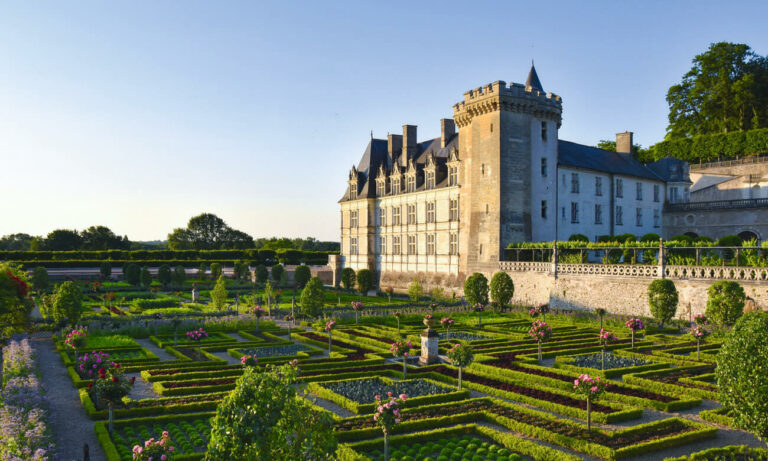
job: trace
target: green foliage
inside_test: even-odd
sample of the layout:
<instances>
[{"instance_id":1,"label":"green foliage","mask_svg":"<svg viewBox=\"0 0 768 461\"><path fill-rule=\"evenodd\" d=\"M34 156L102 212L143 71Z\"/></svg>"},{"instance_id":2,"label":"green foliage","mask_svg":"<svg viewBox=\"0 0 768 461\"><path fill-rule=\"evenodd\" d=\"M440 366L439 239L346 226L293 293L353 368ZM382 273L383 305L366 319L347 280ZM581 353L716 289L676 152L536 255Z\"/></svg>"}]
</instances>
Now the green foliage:
<instances>
[{"instance_id":1,"label":"green foliage","mask_svg":"<svg viewBox=\"0 0 768 461\"><path fill-rule=\"evenodd\" d=\"M304 315L308 317L316 317L320 315L325 299L325 291L321 280L317 277L312 277L301 292L300 300L301 310Z\"/></svg>"},{"instance_id":2,"label":"green foliage","mask_svg":"<svg viewBox=\"0 0 768 461\"><path fill-rule=\"evenodd\" d=\"M247 264L243 261L236 261L233 268L234 272L234 277L238 280L245 279L249 278L249 269Z\"/></svg>"},{"instance_id":3,"label":"green foliage","mask_svg":"<svg viewBox=\"0 0 768 461\"><path fill-rule=\"evenodd\" d=\"M134 286L138 285L140 281L140 276L141 270L139 266L132 263L124 267L124 275L125 281Z\"/></svg>"},{"instance_id":4,"label":"green foliage","mask_svg":"<svg viewBox=\"0 0 768 461\"><path fill-rule=\"evenodd\" d=\"M271 279L277 282L281 281L283 278L285 269L284 269L283 265L279 264L276 264L272 266L271 271Z\"/></svg>"},{"instance_id":5,"label":"green foliage","mask_svg":"<svg viewBox=\"0 0 768 461\"><path fill-rule=\"evenodd\" d=\"M417 303L423 295L423 287L418 279L414 278L409 285L408 290L408 295L412 302Z\"/></svg>"},{"instance_id":6,"label":"green foliage","mask_svg":"<svg viewBox=\"0 0 768 461\"><path fill-rule=\"evenodd\" d=\"M264 459L285 461L303 459L325 460L333 458L337 444L333 431L333 420L329 413L314 411L306 400L297 398L295 389L292 385L296 378L296 372L289 364L278 368L268 368L264 371L249 367L245 369L235 388L221 403L213 420L208 450L205 459L209 461L227 459L239 460L254 459Z\"/></svg>"},{"instance_id":7,"label":"green foliage","mask_svg":"<svg viewBox=\"0 0 768 461\"><path fill-rule=\"evenodd\" d=\"M573 241L590 242L590 240L586 235L576 233L578 234L572 234L568 239L568 241L575 242Z\"/></svg>"},{"instance_id":8,"label":"green foliage","mask_svg":"<svg viewBox=\"0 0 768 461\"><path fill-rule=\"evenodd\" d=\"M768 129L758 129L760 130L738 131L729 133L695 136L691 138L672 139L664 141L652 146L653 154L651 161L660 159L666 156L672 156L693 163L713 161L737 158L768 152Z\"/></svg>"},{"instance_id":9,"label":"green foliage","mask_svg":"<svg viewBox=\"0 0 768 461\"><path fill-rule=\"evenodd\" d=\"M190 219L186 228L176 228L168 236L168 245L171 250L200 249L211 250L236 248L234 249L253 248L254 244L252 237L245 233L231 228L220 218L213 214L204 213Z\"/></svg>"},{"instance_id":10,"label":"green foliage","mask_svg":"<svg viewBox=\"0 0 768 461\"><path fill-rule=\"evenodd\" d=\"M373 286L373 277L371 272L367 269L359 269L356 275L358 291L364 294L368 292Z\"/></svg>"},{"instance_id":11,"label":"green foliage","mask_svg":"<svg viewBox=\"0 0 768 461\"><path fill-rule=\"evenodd\" d=\"M646 233L648 234L644 234L640 239L640 242L651 242L658 243L661 238L661 236L655 233Z\"/></svg>"},{"instance_id":12,"label":"green foliage","mask_svg":"<svg viewBox=\"0 0 768 461\"><path fill-rule=\"evenodd\" d=\"M228 293L226 287L226 281L223 275L219 275L216 282L215 286L212 291L211 289L210 296L213 304L215 308L219 310L223 309L227 299Z\"/></svg>"},{"instance_id":13,"label":"green foliage","mask_svg":"<svg viewBox=\"0 0 768 461\"><path fill-rule=\"evenodd\" d=\"M163 264L158 267L158 281L165 287L171 282L172 278L171 267L167 264Z\"/></svg>"},{"instance_id":14,"label":"green foliage","mask_svg":"<svg viewBox=\"0 0 768 461\"><path fill-rule=\"evenodd\" d=\"M59 322L64 320L68 320L70 324L74 324L80 319L82 307L82 292L78 285L70 281L60 283L54 292L53 296L51 313L55 321Z\"/></svg>"},{"instance_id":15,"label":"green foliage","mask_svg":"<svg viewBox=\"0 0 768 461\"><path fill-rule=\"evenodd\" d=\"M143 266L141 269L140 276L140 281L141 285L148 288L151 284L152 280L152 277L150 272L147 266Z\"/></svg>"},{"instance_id":16,"label":"green foliage","mask_svg":"<svg viewBox=\"0 0 768 461\"><path fill-rule=\"evenodd\" d=\"M57 251L71 250L80 249L82 242L82 238L76 230L57 229L49 233L43 241L43 245L46 250Z\"/></svg>"},{"instance_id":17,"label":"green foliage","mask_svg":"<svg viewBox=\"0 0 768 461\"><path fill-rule=\"evenodd\" d=\"M33 303L28 296L28 286L26 273L17 267L7 263L0 263L0 336L8 336L13 333L20 331L27 325L33 305Z\"/></svg>"},{"instance_id":18,"label":"green foliage","mask_svg":"<svg viewBox=\"0 0 768 461\"><path fill-rule=\"evenodd\" d=\"M490 284L490 295L492 300L502 308L508 306L514 294L514 284L510 276L505 272L500 271L495 273L492 277Z\"/></svg>"},{"instance_id":19,"label":"green foliage","mask_svg":"<svg viewBox=\"0 0 768 461\"><path fill-rule=\"evenodd\" d=\"M50 282L49 275L45 267L37 266L34 270L32 276L32 281L34 286L36 290L41 291L47 290L50 286Z\"/></svg>"},{"instance_id":20,"label":"green foliage","mask_svg":"<svg viewBox=\"0 0 768 461\"><path fill-rule=\"evenodd\" d=\"M631 148L631 153L633 157L640 159L645 159L649 157L649 149L645 149L639 144L633 144ZM597 145L598 148L609 151L616 152L616 140L600 140Z\"/></svg>"},{"instance_id":21,"label":"green foliage","mask_svg":"<svg viewBox=\"0 0 768 461\"><path fill-rule=\"evenodd\" d=\"M256 282L261 284L266 282L268 278L268 271L267 267L262 264L260 264L256 266L255 271Z\"/></svg>"},{"instance_id":22,"label":"green foliage","mask_svg":"<svg viewBox=\"0 0 768 461\"><path fill-rule=\"evenodd\" d=\"M731 281L717 281L708 288L708 297L706 311L706 316L715 323L721 325L733 325L743 313L745 301L745 293L743 289L737 282Z\"/></svg>"},{"instance_id":23,"label":"green foliage","mask_svg":"<svg viewBox=\"0 0 768 461\"><path fill-rule=\"evenodd\" d=\"M186 280L186 272L184 266L178 265L173 269L172 280L174 285L181 287Z\"/></svg>"},{"instance_id":24,"label":"green foliage","mask_svg":"<svg viewBox=\"0 0 768 461\"><path fill-rule=\"evenodd\" d=\"M735 235L727 235L722 237L717 240L717 246L742 246L742 240L739 236Z\"/></svg>"},{"instance_id":25,"label":"green foliage","mask_svg":"<svg viewBox=\"0 0 768 461\"><path fill-rule=\"evenodd\" d=\"M716 375L719 392L719 399L723 406L732 411L736 426L753 433L768 444L768 346L768 314L764 312L753 312L746 314L738 320L724 342L717 357Z\"/></svg>"},{"instance_id":26,"label":"green foliage","mask_svg":"<svg viewBox=\"0 0 768 461\"><path fill-rule=\"evenodd\" d=\"M214 279L218 279L222 274L222 265L219 263L215 262L210 264L210 268L211 278Z\"/></svg>"},{"instance_id":27,"label":"green foliage","mask_svg":"<svg viewBox=\"0 0 768 461\"><path fill-rule=\"evenodd\" d=\"M311 277L311 271L308 265L300 265L295 268L294 274L294 278L295 282L299 288L304 288Z\"/></svg>"},{"instance_id":28,"label":"green foliage","mask_svg":"<svg viewBox=\"0 0 768 461\"><path fill-rule=\"evenodd\" d=\"M112 269L112 264L108 261L103 261L100 265L100 266L99 270L101 275L104 279L108 279L111 275Z\"/></svg>"},{"instance_id":29,"label":"green foliage","mask_svg":"<svg viewBox=\"0 0 768 461\"><path fill-rule=\"evenodd\" d=\"M475 272L465 280L464 287L464 294L469 304L473 305L477 304L488 305L488 296L489 290L487 278L483 274Z\"/></svg>"},{"instance_id":30,"label":"green foliage","mask_svg":"<svg viewBox=\"0 0 768 461\"><path fill-rule=\"evenodd\" d=\"M341 282L343 287L347 290L351 290L354 288L356 281L356 276L355 271L351 268L347 267L342 270L341 275Z\"/></svg>"},{"instance_id":31,"label":"green foliage","mask_svg":"<svg viewBox=\"0 0 768 461\"><path fill-rule=\"evenodd\" d=\"M660 322L661 326L673 318L676 312L679 298L678 292L673 282L668 279L658 279L651 282L648 288L648 300L651 312L655 319Z\"/></svg>"}]
</instances>

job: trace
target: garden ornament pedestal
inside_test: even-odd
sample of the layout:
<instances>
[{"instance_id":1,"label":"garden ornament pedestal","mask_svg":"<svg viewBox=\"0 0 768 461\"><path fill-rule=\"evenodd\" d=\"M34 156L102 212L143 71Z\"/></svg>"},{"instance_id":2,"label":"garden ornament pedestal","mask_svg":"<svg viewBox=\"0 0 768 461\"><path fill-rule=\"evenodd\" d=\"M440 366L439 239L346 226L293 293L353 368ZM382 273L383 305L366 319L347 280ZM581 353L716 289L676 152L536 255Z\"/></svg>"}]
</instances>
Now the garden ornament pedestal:
<instances>
[{"instance_id":1,"label":"garden ornament pedestal","mask_svg":"<svg viewBox=\"0 0 768 461\"><path fill-rule=\"evenodd\" d=\"M440 362L438 355L438 349L439 333L434 329L429 327L421 332L421 355L419 361L419 365L428 365Z\"/></svg>"}]
</instances>

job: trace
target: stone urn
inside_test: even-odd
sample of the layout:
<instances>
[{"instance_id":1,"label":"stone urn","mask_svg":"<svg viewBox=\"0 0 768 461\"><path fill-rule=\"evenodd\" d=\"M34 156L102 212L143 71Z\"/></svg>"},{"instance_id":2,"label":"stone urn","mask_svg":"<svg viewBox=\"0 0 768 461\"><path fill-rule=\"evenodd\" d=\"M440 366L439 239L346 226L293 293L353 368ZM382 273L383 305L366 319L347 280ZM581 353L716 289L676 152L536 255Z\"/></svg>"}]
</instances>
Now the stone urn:
<instances>
[{"instance_id":1,"label":"stone urn","mask_svg":"<svg viewBox=\"0 0 768 461\"><path fill-rule=\"evenodd\" d=\"M433 318L424 318L423 321L424 325L427 326L428 329L431 329L435 324L435 319Z\"/></svg>"}]
</instances>

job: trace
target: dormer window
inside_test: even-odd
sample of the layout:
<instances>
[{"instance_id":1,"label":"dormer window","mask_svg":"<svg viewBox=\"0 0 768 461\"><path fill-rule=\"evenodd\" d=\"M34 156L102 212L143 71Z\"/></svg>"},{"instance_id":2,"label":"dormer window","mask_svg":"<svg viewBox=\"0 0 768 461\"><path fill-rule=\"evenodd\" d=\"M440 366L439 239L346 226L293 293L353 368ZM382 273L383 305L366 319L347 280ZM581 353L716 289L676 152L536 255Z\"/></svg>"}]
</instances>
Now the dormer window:
<instances>
[{"instance_id":1,"label":"dormer window","mask_svg":"<svg viewBox=\"0 0 768 461\"><path fill-rule=\"evenodd\" d=\"M352 200L356 200L357 198L358 193L357 188L357 183L355 182L351 182L349 188L349 199Z\"/></svg>"},{"instance_id":2,"label":"dormer window","mask_svg":"<svg viewBox=\"0 0 768 461\"><path fill-rule=\"evenodd\" d=\"M385 196L386 192L386 185L385 180L378 180L377 183L376 195L379 197Z\"/></svg>"},{"instance_id":3,"label":"dormer window","mask_svg":"<svg viewBox=\"0 0 768 461\"><path fill-rule=\"evenodd\" d=\"M406 193L408 193L415 192L416 188L416 179L415 175L408 175L406 179Z\"/></svg>"},{"instance_id":4,"label":"dormer window","mask_svg":"<svg viewBox=\"0 0 768 461\"><path fill-rule=\"evenodd\" d=\"M454 186L458 185L458 167L456 166L449 166L448 170L449 174L448 176L449 182L449 186Z\"/></svg>"},{"instance_id":5,"label":"dormer window","mask_svg":"<svg viewBox=\"0 0 768 461\"><path fill-rule=\"evenodd\" d=\"M401 181L400 177L397 177L392 179L392 194L399 194L401 191Z\"/></svg>"},{"instance_id":6,"label":"dormer window","mask_svg":"<svg viewBox=\"0 0 768 461\"><path fill-rule=\"evenodd\" d=\"M435 178L436 174L434 169L431 169L426 171L425 176L426 174L426 189L434 189L435 187Z\"/></svg>"}]
</instances>

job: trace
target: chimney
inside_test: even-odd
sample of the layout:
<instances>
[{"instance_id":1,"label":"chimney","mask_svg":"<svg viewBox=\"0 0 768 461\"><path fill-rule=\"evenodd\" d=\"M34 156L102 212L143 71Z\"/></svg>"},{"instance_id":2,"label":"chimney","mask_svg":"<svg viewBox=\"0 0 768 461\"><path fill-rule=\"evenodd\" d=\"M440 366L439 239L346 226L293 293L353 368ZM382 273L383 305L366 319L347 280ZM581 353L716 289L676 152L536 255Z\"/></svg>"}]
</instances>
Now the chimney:
<instances>
[{"instance_id":1,"label":"chimney","mask_svg":"<svg viewBox=\"0 0 768 461\"><path fill-rule=\"evenodd\" d=\"M403 155L401 156L400 165L405 168L408 164L408 160L414 158L417 152L417 126L413 125L403 125L402 148Z\"/></svg>"},{"instance_id":2,"label":"chimney","mask_svg":"<svg viewBox=\"0 0 768 461\"><path fill-rule=\"evenodd\" d=\"M630 154L632 153L633 139L633 133L628 131L616 134L616 152L621 153Z\"/></svg>"},{"instance_id":3,"label":"chimney","mask_svg":"<svg viewBox=\"0 0 768 461\"><path fill-rule=\"evenodd\" d=\"M441 148L443 148L447 145L451 138L455 133L455 124L453 119L440 119L441 129Z\"/></svg>"},{"instance_id":4,"label":"chimney","mask_svg":"<svg viewBox=\"0 0 768 461\"><path fill-rule=\"evenodd\" d=\"M392 134L388 134L387 141L388 139L388 154L391 159L393 164L395 163L402 152L403 139L401 135ZM391 167L393 165L388 165Z\"/></svg>"}]
</instances>

